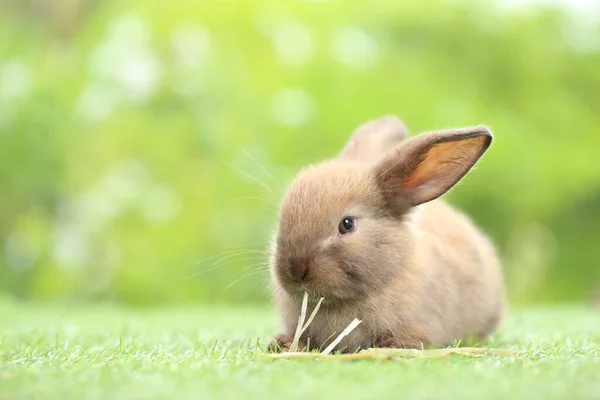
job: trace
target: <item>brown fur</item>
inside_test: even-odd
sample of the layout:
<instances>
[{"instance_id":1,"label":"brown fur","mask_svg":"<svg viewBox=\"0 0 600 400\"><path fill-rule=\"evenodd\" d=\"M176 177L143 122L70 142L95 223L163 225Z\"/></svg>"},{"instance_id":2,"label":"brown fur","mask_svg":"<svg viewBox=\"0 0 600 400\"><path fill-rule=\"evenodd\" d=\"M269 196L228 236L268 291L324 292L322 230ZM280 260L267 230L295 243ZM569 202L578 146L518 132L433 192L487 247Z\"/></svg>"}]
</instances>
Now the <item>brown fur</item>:
<instances>
[{"instance_id":1,"label":"brown fur","mask_svg":"<svg viewBox=\"0 0 600 400\"><path fill-rule=\"evenodd\" d=\"M395 136L397 145L391 150L389 138L378 138L369 143L386 143L385 147L371 146L363 152L355 138L362 141L368 136L359 129L338 158L302 170L284 195L278 228L272 246L271 268L275 299L280 313L283 333L274 340L285 347L294 335L304 290L310 293L309 314L320 296L325 296L325 300L318 314L301 340L312 348L323 348L355 318L362 320L361 324L339 344L337 350L350 351L371 346L419 348L423 346L448 346L454 341L476 336L483 340L496 329L503 315L504 295L501 269L493 245L464 214L438 198L459 181L473 166L491 143L491 133L483 126L426 134L401 142L405 135ZM348 216L356 219L356 231L342 235L338 231L339 221ZM398 130L374 129L372 135L396 135Z\"/></svg>"},{"instance_id":2,"label":"brown fur","mask_svg":"<svg viewBox=\"0 0 600 400\"><path fill-rule=\"evenodd\" d=\"M405 125L397 118L393 116L387 116L376 120L370 121L356 129L353 133L350 139L340 154L339 159L357 160L366 161L372 161L380 157L382 153L394 147L406 137L407 132Z\"/></svg>"}]
</instances>

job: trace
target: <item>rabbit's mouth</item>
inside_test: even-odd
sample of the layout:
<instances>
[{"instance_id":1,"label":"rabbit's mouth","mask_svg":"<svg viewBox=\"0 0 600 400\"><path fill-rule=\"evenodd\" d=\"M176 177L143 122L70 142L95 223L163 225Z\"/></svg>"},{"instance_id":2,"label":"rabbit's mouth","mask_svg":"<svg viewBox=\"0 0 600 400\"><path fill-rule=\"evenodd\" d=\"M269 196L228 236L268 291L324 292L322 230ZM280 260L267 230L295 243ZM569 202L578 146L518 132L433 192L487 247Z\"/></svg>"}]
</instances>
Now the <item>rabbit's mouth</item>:
<instances>
[{"instance_id":1,"label":"rabbit's mouth","mask_svg":"<svg viewBox=\"0 0 600 400\"><path fill-rule=\"evenodd\" d=\"M308 304L311 306L315 306L321 300L321 306L331 306L338 303L341 299L338 298L330 294L319 292L313 290L307 289L302 289L289 294L298 301L302 301L304 294L307 293Z\"/></svg>"},{"instance_id":2,"label":"rabbit's mouth","mask_svg":"<svg viewBox=\"0 0 600 400\"><path fill-rule=\"evenodd\" d=\"M319 288L311 282L304 282L300 283L292 281L286 280L284 281L280 281L285 292L293 298L302 300L305 293L309 294L308 295L308 299L309 303L314 303L318 302L322 298L324 298L324 302L334 297L330 292L321 287Z\"/></svg>"},{"instance_id":3,"label":"rabbit's mouth","mask_svg":"<svg viewBox=\"0 0 600 400\"><path fill-rule=\"evenodd\" d=\"M317 282L307 282L300 284L293 282L288 285L283 285L286 292L292 297L301 301L306 292L308 295L308 300L309 304L316 304L322 297L323 299L322 305L324 306L337 304L343 301L348 301L352 299L352 291L343 286L337 287L329 287Z\"/></svg>"},{"instance_id":4,"label":"rabbit's mouth","mask_svg":"<svg viewBox=\"0 0 600 400\"><path fill-rule=\"evenodd\" d=\"M305 292L308 293L308 298L309 302L317 303L321 298L325 299L322 301L325 302L329 296L323 293L314 291L315 290L306 289Z\"/></svg>"}]
</instances>

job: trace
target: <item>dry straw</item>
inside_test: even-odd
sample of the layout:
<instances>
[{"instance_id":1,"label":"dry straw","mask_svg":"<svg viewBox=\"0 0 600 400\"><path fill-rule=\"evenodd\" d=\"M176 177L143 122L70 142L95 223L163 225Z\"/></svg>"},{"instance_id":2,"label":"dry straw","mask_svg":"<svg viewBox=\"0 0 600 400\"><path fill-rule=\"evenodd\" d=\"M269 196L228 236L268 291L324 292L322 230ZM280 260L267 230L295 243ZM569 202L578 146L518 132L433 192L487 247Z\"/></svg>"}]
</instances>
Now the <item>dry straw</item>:
<instances>
[{"instance_id":1,"label":"dry straw","mask_svg":"<svg viewBox=\"0 0 600 400\"><path fill-rule=\"evenodd\" d=\"M301 310L295 334L293 341L288 351L282 353L268 354L268 357L276 359L313 359L362 360L391 360L403 358L438 359L445 358L453 355L457 355L475 358L479 358L487 355L511 357L515 356L516 352L512 350L484 348L451 348L426 350L408 349L370 348L351 354L331 354L334 348L362 322L355 318L331 343L327 348L320 353L312 352L299 352L298 348L300 341L302 335L313 321L324 299L321 297L308 319L304 324L308 305L308 293L305 291L301 307Z\"/></svg>"}]
</instances>

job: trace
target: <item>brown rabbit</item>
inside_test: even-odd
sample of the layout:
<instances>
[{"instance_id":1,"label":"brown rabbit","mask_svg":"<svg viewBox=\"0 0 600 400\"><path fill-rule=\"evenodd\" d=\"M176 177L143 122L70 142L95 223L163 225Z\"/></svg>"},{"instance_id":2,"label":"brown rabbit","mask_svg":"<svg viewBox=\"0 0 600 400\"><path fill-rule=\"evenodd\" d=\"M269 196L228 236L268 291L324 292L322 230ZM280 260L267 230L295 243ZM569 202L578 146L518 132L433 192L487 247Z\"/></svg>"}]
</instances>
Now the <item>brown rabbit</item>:
<instances>
[{"instance_id":1,"label":"brown rabbit","mask_svg":"<svg viewBox=\"0 0 600 400\"><path fill-rule=\"evenodd\" d=\"M279 225L271 248L271 272L275 298L281 316L283 332L274 339L269 348L288 347L293 338L304 292L309 292L309 314L321 296L326 297L316 317L302 337L302 347L309 343L311 348L323 348L356 317L363 322L336 347L340 351L354 351L360 348L381 347L415 348L452 345L453 341L475 336L484 339L496 329L503 316L504 293L501 269L493 244L461 213L438 198L455 185L476 163L492 142L492 133L483 126L428 133L403 141L405 130L399 119L389 119L387 124L370 123L357 130L338 158L304 169L287 190L281 206ZM396 137L396 145L391 145L384 136L367 140L369 134ZM399 129L373 129L378 126L394 126Z\"/></svg>"}]
</instances>

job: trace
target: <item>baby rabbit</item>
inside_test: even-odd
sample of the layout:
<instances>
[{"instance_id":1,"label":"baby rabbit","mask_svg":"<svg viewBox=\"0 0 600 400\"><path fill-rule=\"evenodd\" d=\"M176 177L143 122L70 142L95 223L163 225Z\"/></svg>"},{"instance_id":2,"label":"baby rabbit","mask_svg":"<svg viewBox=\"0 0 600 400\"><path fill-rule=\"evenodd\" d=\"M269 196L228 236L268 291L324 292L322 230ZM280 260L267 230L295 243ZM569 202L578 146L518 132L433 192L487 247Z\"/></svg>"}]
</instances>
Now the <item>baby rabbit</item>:
<instances>
[{"instance_id":1,"label":"baby rabbit","mask_svg":"<svg viewBox=\"0 0 600 400\"><path fill-rule=\"evenodd\" d=\"M290 347L299 317L301 299L305 291L309 293L309 314L321 296L326 298L315 318L301 339L301 347L322 348L335 338L355 317L363 321L334 350L345 352L371 347L413 348L449 346L455 341L475 336L483 340L496 329L503 317L504 293L501 267L492 243L466 216L439 198L456 184L475 164L492 143L492 133L483 126L427 133L405 140L406 130L398 119L388 117L367 124L357 130L337 158L302 170L283 196L278 227L272 243L270 264L275 300L280 313L283 331L269 345L270 350Z\"/></svg>"}]
</instances>

